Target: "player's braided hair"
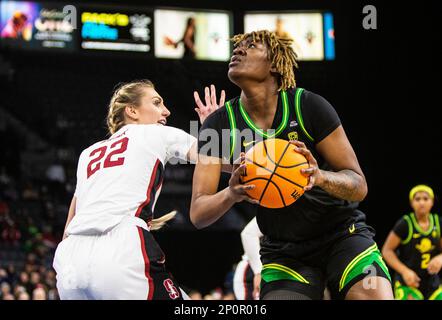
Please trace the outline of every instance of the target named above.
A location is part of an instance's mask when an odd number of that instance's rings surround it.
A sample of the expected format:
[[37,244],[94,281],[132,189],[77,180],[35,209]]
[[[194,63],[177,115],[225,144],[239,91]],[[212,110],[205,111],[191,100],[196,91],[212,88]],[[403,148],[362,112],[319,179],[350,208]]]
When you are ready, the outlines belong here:
[[295,87],[296,85],[294,70],[298,68],[297,59],[297,55],[292,46],[293,39],[289,38],[278,37],[275,32],[271,32],[267,30],[260,30],[247,33],[235,35],[232,39],[234,45],[237,45],[244,40],[251,37],[253,41],[257,41],[261,42],[267,46],[269,54],[269,59],[279,75],[278,80],[278,84],[279,86],[278,91]]
[[134,106],[138,106],[143,93],[142,89],[145,87],[149,87],[154,88],[153,83],[149,80],[145,79],[143,80],[138,80],[127,83],[123,83],[119,84],[116,88],[109,104],[107,119],[107,124],[109,132],[111,135],[118,131],[125,123],[124,111],[126,106],[130,105]]

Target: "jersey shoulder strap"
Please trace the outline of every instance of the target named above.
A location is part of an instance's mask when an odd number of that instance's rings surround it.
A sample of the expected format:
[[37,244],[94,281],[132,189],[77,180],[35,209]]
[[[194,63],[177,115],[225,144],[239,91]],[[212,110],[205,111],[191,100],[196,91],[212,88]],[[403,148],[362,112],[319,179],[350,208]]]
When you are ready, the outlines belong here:
[[237,135],[237,126],[234,112],[232,104],[233,100],[233,98],[225,103],[226,109],[227,111],[230,128],[230,159],[233,157],[234,151],[236,145]]
[[296,87],[296,91],[294,96],[295,114],[296,118],[299,125],[302,131],[308,139],[312,142],[314,142],[314,138],[309,134],[305,127],[304,120],[302,114],[301,97],[305,89]]
[[433,215],[433,219],[435,224],[437,236],[438,239],[440,239],[441,235],[440,223],[440,219],[438,214],[431,214]]
[[412,238],[413,234],[413,224],[410,217],[411,214],[407,215],[404,215],[403,218],[406,222],[408,226],[408,235],[406,239],[401,242],[404,245],[408,243],[409,243]]

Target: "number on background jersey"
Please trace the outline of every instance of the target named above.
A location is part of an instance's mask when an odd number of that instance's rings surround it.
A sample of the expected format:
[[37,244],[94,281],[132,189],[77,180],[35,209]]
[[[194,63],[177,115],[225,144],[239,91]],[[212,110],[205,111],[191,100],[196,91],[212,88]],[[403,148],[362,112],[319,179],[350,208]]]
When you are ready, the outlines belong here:
[[[125,158],[121,157],[114,159],[111,158],[124,153],[127,149],[128,142],[129,138],[125,137],[111,144],[110,149],[111,151],[106,157],[103,164],[103,168],[106,168],[123,165]],[[101,160],[105,155],[107,150],[107,146],[103,146],[94,150],[90,153],[89,157],[93,157],[95,154],[99,154],[95,158],[91,159],[87,167],[87,179],[96,172],[101,169]]]
[[422,254],[422,258],[421,267],[423,269],[427,269],[428,267],[429,262],[431,257],[431,254],[425,253],[427,254]]

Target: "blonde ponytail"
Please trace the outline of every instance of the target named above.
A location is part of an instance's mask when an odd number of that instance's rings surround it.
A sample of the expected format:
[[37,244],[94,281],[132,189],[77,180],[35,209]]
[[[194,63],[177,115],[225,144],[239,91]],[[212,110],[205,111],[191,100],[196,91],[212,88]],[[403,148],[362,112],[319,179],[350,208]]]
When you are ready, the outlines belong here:
[[125,107],[131,105],[136,107],[140,105],[140,100],[143,94],[143,88],[147,87],[154,88],[153,83],[149,80],[146,79],[142,80],[138,80],[127,83],[123,83],[118,85],[114,92],[109,104],[108,110],[107,121],[107,126],[110,134],[112,135],[125,125],[125,118],[124,113]]
[[174,218],[177,212],[177,211],[174,210],[158,218],[154,219],[152,219],[151,224],[151,230],[158,230],[163,227],[166,222]]

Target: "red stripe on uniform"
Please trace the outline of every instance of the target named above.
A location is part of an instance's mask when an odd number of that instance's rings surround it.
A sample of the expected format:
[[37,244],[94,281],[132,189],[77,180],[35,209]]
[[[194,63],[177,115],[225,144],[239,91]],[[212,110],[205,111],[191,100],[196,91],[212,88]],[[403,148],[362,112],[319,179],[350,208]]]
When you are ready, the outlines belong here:
[[152,172],[151,177],[146,194],[146,199],[138,208],[135,215],[137,217],[139,217],[143,208],[150,203],[150,196],[153,185],[155,180],[156,180],[156,176],[158,167],[161,162],[157,159],[153,169]]
[[247,273],[249,266],[249,265],[247,262],[245,269],[244,267],[243,280],[244,292],[245,292],[244,296],[244,300],[248,300],[247,285]]
[[146,277],[148,280],[149,287],[147,296],[147,300],[152,300],[153,295],[154,291],[154,285],[153,280],[150,274],[150,262],[147,254],[146,247],[143,234],[143,230],[141,227],[137,227],[141,242],[141,252],[142,250],[143,257],[145,264],[145,273]]

